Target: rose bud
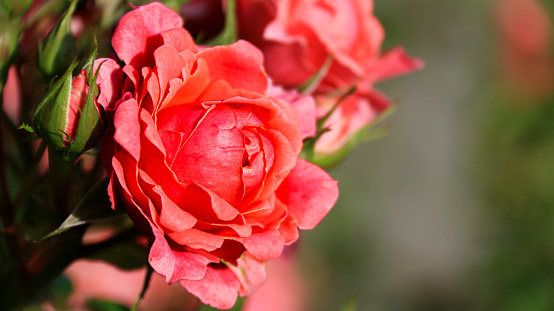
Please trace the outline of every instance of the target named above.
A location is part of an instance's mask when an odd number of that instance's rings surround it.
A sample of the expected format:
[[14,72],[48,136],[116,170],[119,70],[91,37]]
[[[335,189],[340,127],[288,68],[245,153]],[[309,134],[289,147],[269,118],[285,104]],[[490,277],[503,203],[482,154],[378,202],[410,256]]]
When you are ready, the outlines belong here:
[[98,73],[92,70],[100,64],[92,64],[96,53],[96,45],[87,63],[77,76],[72,77],[71,73],[77,64],[77,60],[73,62],[62,77],[52,85],[39,101],[33,115],[33,120],[34,129],[38,136],[46,140],[49,145],[62,160],[69,162],[76,160],[83,152],[95,146],[99,141],[104,131],[103,111],[97,101],[99,91],[96,81]]
[[71,20],[76,7],[77,1],[72,1],[69,7],[64,13],[58,22],[39,45],[37,63],[38,61],[38,67],[46,76],[51,77],[61,75],[71,63],[71,61],[77,52],[75,42],[71,32]]

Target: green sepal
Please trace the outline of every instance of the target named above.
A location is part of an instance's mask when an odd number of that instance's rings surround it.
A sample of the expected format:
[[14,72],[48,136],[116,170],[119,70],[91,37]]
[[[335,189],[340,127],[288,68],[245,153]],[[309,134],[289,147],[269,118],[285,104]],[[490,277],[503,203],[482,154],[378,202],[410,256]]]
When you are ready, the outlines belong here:
[[371,123],[363,127],[353,134],[345,145],[338,150],[330,154],[320,154],[314,153],[313,155],[312,162],[317,165],[324,168],[331,168],[336,166],[344,161],[346,157],[350,155],[356,148],[356,147],[362,143],[372,141],[380,138],[384,136],[388,133],[388,128],[382,125],[383,122],[390,117],[396,109],[396,106],[390,106],[387,110]]
[[78,64],[78,60],[74,60],[67,69],[63,76],[56,81],[54,83],[39,100],[32,117],[33,127],[38,136],[46,140],[49,145],[56,150],[62,150],[66,148],[65,145],[66,134],[64,132],[68,110],[70,102],[72,86],[72,73]]
[[71,20],[78,1],[72,0],[68,8],[64,13],[58,22],[42,42],[39,43],[37,64],[38,62],[38,68],[48,77],[53,77],[62,74],[70,64],[72,59],[77,53],[75,40],[72,35],[71,30]]

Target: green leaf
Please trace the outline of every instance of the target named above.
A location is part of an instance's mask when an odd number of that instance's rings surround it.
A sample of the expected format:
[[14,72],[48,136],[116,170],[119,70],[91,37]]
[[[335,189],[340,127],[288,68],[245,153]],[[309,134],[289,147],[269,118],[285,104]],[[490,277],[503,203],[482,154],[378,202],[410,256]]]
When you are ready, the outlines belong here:
[[72,228],[88,224],[107,220],[124,215],[126,214],[124,209],[112,210],[111,205],[107,191],[108,179],[106,178],[98,183],[86,193],[70,215],[66,219],[58,228],[41,239],[44,240],[64,232]]
[[207,44],[211,46],[232,44],[238,40],[237,29],[236,0],[227,0],[226,19],[224,30],[216,37],[208,42]]

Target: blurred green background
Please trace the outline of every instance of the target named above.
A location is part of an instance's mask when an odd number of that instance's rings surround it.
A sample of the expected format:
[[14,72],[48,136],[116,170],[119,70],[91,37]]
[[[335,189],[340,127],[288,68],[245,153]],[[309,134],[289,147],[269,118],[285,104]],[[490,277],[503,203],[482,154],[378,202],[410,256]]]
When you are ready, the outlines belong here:
[[[424,70],[378,84],[377,88],[398,102],[398,109],[388,122],[389,134],[382,139],[361,145],[345,163],[331,172],[339,182],[341,194],[337,205],[315,230],[302,233],[301,268],[310,286],[310,310],[340,310],[345,302],[354,299],[361,310],[554,310],[554,103],[552,96],[532,97],[520,96],[504,81],[499,31],[494,20],[494,10],[499,1],[483,0],[375,0],[375,13],[386,29],[385,49],[402,44],[410,55],[422,58],[427,63]],[[540,2],[548,8],[552,20],[554,3],[548,0]]]

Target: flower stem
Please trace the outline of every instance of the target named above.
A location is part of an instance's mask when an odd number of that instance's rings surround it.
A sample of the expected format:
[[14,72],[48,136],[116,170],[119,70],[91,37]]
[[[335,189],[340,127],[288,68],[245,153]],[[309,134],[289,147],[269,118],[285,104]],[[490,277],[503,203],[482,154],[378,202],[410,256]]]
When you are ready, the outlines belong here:
[[131,311],[136,311],[140,302],[144,296],[144,295],[148,288],[150,283],[150,281],[153,271],[152,267],[149,265],[147,265],[146,268],[147,269],[143,285],[142,290],[137,300],[134,305],[131,309]]

